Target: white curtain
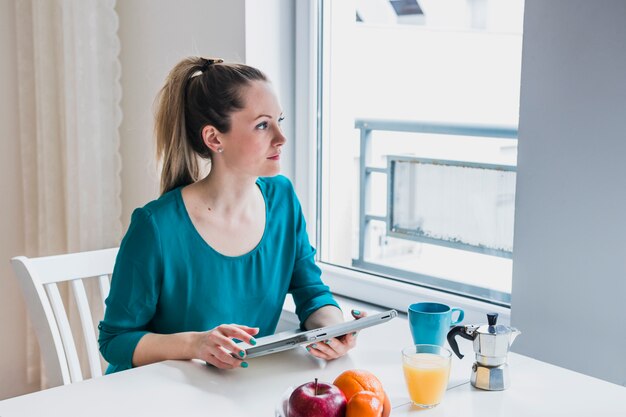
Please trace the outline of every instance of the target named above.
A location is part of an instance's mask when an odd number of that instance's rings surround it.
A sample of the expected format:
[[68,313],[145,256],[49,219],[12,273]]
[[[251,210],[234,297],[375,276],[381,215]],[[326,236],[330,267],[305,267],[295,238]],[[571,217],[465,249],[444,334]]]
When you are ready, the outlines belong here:
[[[15,0],[17,29],[20,133],[18,139],[21,146],[23,195],[25,214],[26,256],[39,256],[97,249],[118,246],[121,235],[121,164],[118,129],[121,122],[121,98],[118,23],[114,0]],[[28,342],[29,360],[28,378],[32,383],[42,379],[38,346],[31,330]],[[71,320],[78,323],[76,311],[71,305],[74,297],[68,297]],[[96,291],[93,287],[91,307],[99,307]],[[95,316],[102,317],[102,311],[93,311]],[[82,370],[89,369],[83,361]]]

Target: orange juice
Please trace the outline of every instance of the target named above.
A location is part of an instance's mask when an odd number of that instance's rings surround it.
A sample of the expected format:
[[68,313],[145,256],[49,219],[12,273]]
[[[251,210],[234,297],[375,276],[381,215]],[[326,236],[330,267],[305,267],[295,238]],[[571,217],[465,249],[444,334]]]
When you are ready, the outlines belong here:
[[414,353],[405,356],[403,362],[403,369],[410,398],[415,404],[423,406],[433,406],[439,404],[446,390],[450,371],[450,358],[443,357],[439,355],[430,353]]

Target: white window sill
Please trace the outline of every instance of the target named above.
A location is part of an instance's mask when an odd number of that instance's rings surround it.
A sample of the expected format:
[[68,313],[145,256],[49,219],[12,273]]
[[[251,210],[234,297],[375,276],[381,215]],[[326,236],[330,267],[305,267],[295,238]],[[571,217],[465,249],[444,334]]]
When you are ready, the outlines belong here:
[[[372,276],[372,275],[330,265],[322,263],[318,263],[323,272],[323,281],[330,287],[338,302],[343,310],[345,319],[349,319],[351,309],[356,309],[374,313],[393,308],[405,314],[410,304],[418,302],[436,302],[463,309],[465,313],[464,324],[474,324],[487,323],[486,313],[495,311],[499,315],[498,324],[510,325],[510,309],[488,303],[392,280]],[[295,304],[290,296],[285,303],[282,317],[277,332],[288,329],[292,329],[299,326],[299,322],[295,312]]]
[[495,312],[499,314],[498,323],[510,325],[510,309],[485,302],[392,280],[376,277],[369,274],[338,267],[322,263],[318,263],[323,272],[323,280],[330,287],[334,294],[340,295],[359,302],[367,303],[385,308],[392,308],[405,313],[410,304],[418,302],[437,302],[464,309],[465,314],[464,323],[481,323],[486,322],[486,313]]

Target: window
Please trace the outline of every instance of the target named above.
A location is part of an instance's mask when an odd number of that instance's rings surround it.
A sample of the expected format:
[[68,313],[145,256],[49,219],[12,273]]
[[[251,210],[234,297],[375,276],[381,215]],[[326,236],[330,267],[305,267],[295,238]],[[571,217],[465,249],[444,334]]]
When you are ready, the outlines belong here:
[[389,0],[344,2],[319,0],[318,19],[318,142],[318,255],[321,262],[364,271],[371,274],[459,294],[505,306],[510,304],[519,92],[520,88],[523,0]]

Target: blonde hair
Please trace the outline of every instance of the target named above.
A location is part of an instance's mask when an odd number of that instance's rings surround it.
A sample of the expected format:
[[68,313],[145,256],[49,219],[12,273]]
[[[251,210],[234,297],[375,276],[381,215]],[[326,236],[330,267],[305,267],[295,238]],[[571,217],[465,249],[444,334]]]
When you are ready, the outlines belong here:
[[258,69],[242,64],[227,64],[219,60],[207,59],[200,57],[189,57],[178,63],[170,72],[156,99],[155,127],[157,158],[162,164],[160,190],[162,194],[178,187],[194,183],[200,179],[202,159],[210,161],[212,153],[204,143],[201,132],[205,126],[211,125],[224,134],[230,131],[230,116],[234,111],[241,110],[244,106],[242,90],[253,81],[268,81],[267,77]]

